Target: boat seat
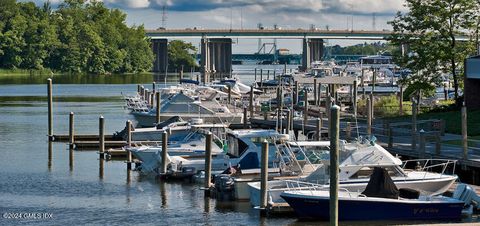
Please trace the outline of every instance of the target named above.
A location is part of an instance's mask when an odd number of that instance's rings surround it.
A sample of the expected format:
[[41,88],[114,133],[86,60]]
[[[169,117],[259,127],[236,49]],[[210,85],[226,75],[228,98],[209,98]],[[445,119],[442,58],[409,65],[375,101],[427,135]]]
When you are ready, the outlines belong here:
[[399,197],[407,199],[418,199],[420,195],[420,192],[414,189],[408,188],[400,188],[399,191]]

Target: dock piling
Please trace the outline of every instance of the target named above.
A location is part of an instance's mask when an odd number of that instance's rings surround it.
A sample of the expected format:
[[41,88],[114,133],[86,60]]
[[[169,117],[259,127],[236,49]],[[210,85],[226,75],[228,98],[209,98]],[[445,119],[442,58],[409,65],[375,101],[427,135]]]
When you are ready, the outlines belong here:
[[161,99],[160,92],[156,92],[156,122],[158,125],[161,121],[160,116]]
[[314,104],[312,105],[317,106],[318,102],[318,99],[317,94],[318,96],[317,89],[317,80],[315,77],[313,81],[314,81],[313,85],[314,83],[313,87],[314,97]]
[[162,136],[162,151],[161,168],[161,173],[166,173],[167,171],[167,160],[168,142],[168,135],[166,131],[163,131]]
[[210,132],[209,131],[206,135],[205,155],[205,178],[204,189],[205,187],[204,193],[206,197],[210,196],[211,178],[211,172],[212,152],[212,133]]
[[155,93],[156,91],[156,83],[154,80],[152,83],[152,92]]
[[353,83],[353,99],[352,104],[353,110],[353,114],[356,119],[357,116],[357,103],[358,97],[357,99],[358,93],[358,86],[356,78]]
[[132,154],[130,150],[129,149],[131,146],[131,140],[132,124],[130,120],[127,120],[126,124],[127,132],[127,169],[130,170],[131,170],[132,160]]
[[227,85],[228,94],[228,98],[227,101],[228,99],[228,104],[231,104],[231,86],[229,85]]
[[243,111],[243,125],[244,129],[247,129],[247,124],[248,120],[247,115],[247,107],[244,106]]
[[99,121],[99,154],[101,159],[105,158],[104,157],[105,148],[105,144],[104,127],[105,129],[104,122],[104,117],[102,116],[100,116]]
[[254,71],[254,82],[258,81],[257,80],[257,68],[255,68]]
[[415,98],[412,98],[412,131],[411,129],[412,137],[412,146],[411,144],[412,151],[414,151],[416,150],[417,134],[417,104]]
[[367,98],[367,133],[369,136],[372,135],[372,100],[369,98]]
[[400,85],[399,101],[399,115],[402,116],[403,114],[403,85]]
[[321,139],[321,127],[322,125],[321,118],[317,118],[316,121],[316,132],[315,139],[316,141],[320,141]]
[[339,162],[338,158],[339,154],[339,143],[340,121],[340,106],[335,105],[330,108],[331,116],[330,124],[329,128],[330,140],[330,225],[338,225],[338,189],[339,183],[338,179],[339,169]]
[[254,88],[252,84],[250,87],[249,103],[250,119],[253,119],[254,117],[254,108],[253,104],[254,96]]
[[303,131],[304,136],[306,133],[306,129],[308,118],[308,94],[306,89],[304,87],[304,114]]
[[263,214],[265,214],[265,211],[267,207],[267,193],[268,173],[268,150],[269,146],[267,141],[265,139],[262,143],[261,162],[261,185],[260,204],[260,208]]
[[70,112],[69,117],[69,148],[72,149],[73,149],[75,139],[74,138],[74,113],[72,112]]
[[49,78],[47,80],[47,87],[48,105],[48,136],[49,141],[52,141],[53,139],[53,100],[52,91],[53,87],[52,84],[52,80],[53,79]]
[[351,124],[351,122],[347,122],[346,125],[346,131],[345,129],[346,135],[346,139],[347,141],[351,141],[352,138],[351,133],[352,129]]
[[463,102],[463,105],[461,109],[461,114],[462,132],[462,141],[463,153],[463,157],[465,160],[468,159],[468,148],[467,129],[467,109],[465,105],[465,102]]

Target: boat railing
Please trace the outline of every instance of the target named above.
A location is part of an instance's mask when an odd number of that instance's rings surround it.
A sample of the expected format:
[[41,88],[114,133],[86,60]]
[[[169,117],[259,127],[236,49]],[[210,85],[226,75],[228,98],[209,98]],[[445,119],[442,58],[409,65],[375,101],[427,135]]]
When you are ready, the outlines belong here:
[[[310,191],[311,195],[315,195],[314,192],[317,191],[328,191],[330,187],[326,184],[319,184],[308,182],[296,180],[285,180],[286,186],[288,191],[297,191],[301,190],[306,191]],[[338,190],[346,193],[350,196],[348,197],[352,197],[365,196],[363,195],[359,195],[358,196],[358,192],[352,192],[347,189],[348,188],[338,187]],[[356,196],[353,196],[353,193],[357,194]]]
[[[426,176],[428,172],[434,172],[434,170],[440,167],[441,167],[441,169],[439,173],[440,177],[444,175],[454,175],[457,160],[445,159],[415,159],[411,160],[405,160],[402,166],[402,169],[407,169],[406,167],[410,166],[412,162],[416,162],[414,170],[416,171],[420,171],[425,172],[424,177]],[[450,174],[446,174],[447,169],[451,166],[452,168],[452,173]]]

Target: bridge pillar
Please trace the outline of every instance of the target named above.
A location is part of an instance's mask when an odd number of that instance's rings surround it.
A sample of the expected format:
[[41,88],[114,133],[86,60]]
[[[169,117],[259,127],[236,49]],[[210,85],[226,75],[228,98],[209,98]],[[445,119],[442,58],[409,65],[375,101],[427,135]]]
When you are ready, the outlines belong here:
[[322,60],[324,49],[324,44],[323,39],[313,38],[304,38],[303,40],[303,44],[302,65],[302,69],[305,70],[311,67],[311,62],[316,61]]
[[204,82],[208,82],[212,79],[210,78],[229,76],[231,71],[232,65],[232,40],[229,38],[215,38],[210,39],[202,38],[201,59],[202,71],[204,76]]
[[154,72],[159,72],[163,73],[167,70],[168,58],[168,50],[167,48],[168,44],[168,40],[166,39],[153,39],[151,40],[152,46],[152,50],[154,54],[155,58],[154,63],[152,70]]

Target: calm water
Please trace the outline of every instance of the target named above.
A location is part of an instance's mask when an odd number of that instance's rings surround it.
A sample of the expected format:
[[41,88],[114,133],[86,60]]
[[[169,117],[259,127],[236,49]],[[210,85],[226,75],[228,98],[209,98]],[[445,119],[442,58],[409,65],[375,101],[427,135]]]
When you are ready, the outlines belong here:
[[[5,76],[0,78],[0,213],[52,213],[53,219],[8,219],[0,218],[0,225],[31,224],[56,225],[77,224],[132,224],[176,225],[180,224],[198,225],[319,225],[313,222],[299,222],[294,218],[261,218],[257,212],[251,208],[248,202],[218,202],[214,199],[204,199],[203,192],[198,185],[181,183],[166,183],[150,178],[142,177],[136,172],[131,172],[129,181],[125,163],[121,161],[105,161],[103,177],[99,173],[100,161],[95,151],[75,151],[73,169],[69,165],[69,152],[65,143],[53,143],[51,147],[51,161],[49,161],[49,145],[47,141],[47,112],[45,76],[22,76],[17,78]],[[151,75],[131,76],[115,75],[117,76],[58,76],[54,78],[54,134],[64,134],[68,133],[68,112],[75,112],[76,134],[98,133],[98,116],[105,116],[107,134],[123,129],[126,119],[131,119],[124,109],[120,92],[129,93],[135,92],[137,83],[143,83],[149,87],[154,77],[158,82],[160,77]],[[253,79],[250,74],[246,80]],[[387,223],[376,222],[380,225]],[[173,82],[172,77],[167,80]]]

